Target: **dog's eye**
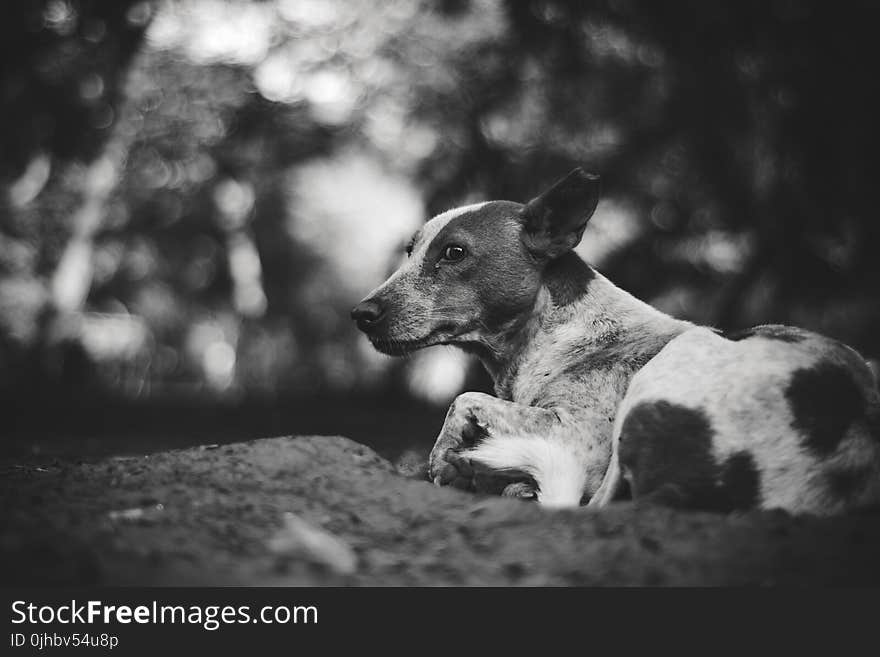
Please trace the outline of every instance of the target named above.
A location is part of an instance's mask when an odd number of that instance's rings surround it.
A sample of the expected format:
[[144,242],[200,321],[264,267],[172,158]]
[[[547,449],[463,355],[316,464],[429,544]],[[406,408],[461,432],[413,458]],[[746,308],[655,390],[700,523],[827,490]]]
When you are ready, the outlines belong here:
[[451,245],[446,247],[443,253],[443,259],[449,261],[458,261],[462,259],[466,255],[466,251],[463,247],[456,245]]

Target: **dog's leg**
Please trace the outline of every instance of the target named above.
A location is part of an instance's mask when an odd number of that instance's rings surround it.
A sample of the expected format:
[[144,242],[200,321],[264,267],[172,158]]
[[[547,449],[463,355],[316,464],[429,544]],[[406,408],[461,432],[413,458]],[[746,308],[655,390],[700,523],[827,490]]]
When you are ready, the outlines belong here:
[[620,488],[623,479],[618,457],[619,435],[616,430],[612,443],[612,453],[610,461],[604,477],[599,487],[588,503],[587,507],[603,507],[610,503],[617,493]]
[[458,487],[469,487],[474,473],[468,460],[458,453],[472,446],[480,439],[490,435],[500,437],[529,435],[546,436],[559,427],[562,422],[556,412],[543,408],[527,406],[503,400],[483,393],[467,392],[457,397],[450,407],[443,426],[429,457],[429,478],[438,485],[452,485]]
[[622,475],[615,450],[610,461],[609,466],[597,492],[591,498],[587,506],[592,507],[604,507],[613,499],[620,487],[622,480]]

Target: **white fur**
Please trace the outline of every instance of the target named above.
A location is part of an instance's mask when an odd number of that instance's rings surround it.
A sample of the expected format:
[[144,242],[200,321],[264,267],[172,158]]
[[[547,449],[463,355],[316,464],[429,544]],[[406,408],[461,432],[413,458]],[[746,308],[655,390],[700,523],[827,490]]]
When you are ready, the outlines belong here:
[[586,470],[577,458],[573,458],[572,450],[564,444],[541,437],[529,436],[506,437],[502,438],[490,436],[475,447],[465,451],[462,455],[495,470],[515,470],[523,472],[535,479],[539,489],[537,493],[538,500],[542,505],[550,507],[577,507],[580,503],[586,482]]

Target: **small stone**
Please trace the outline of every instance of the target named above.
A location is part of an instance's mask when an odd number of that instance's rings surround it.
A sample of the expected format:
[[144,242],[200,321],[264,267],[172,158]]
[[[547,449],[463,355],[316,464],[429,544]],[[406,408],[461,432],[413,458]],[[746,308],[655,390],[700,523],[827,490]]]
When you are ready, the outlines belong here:
[[341,539],[321,528],[314,526],[290,512],[284,514],[282,527],[268,542],[268,549],[274,553],[282,555],[298,556],[324,565],[337,574],[347,575],[354,573],[357,567],[357,556],[351,547]]
[[164,509],[164,505],[158,502],[157,504],[120,510],[110,510],[107,514],[110,520],[117,521],[153,521]]

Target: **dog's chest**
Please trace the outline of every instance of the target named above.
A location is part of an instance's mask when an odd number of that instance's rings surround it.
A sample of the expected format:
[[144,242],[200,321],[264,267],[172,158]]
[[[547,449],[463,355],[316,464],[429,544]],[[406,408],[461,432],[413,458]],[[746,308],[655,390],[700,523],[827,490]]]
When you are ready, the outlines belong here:
[[580,397],[580,389],[584,385],[571,375],[577,368],[577,355],[583,351],[579,343],[583,341],[583,336],[575,334],[572,330],[563,327],[551,332],[540,334],[524,350],[516,366],[496,393],[518,403],[529,405],[544,405],[549,401],[558,402],[570,397]]
[[671,331],[620,331],[613,322],[606,322],[605,330],[594,335],[585,333],[583,322],[571,322],[538,334],[523,351],[518,361],[507,377],[496,382],[496,395],[526,405],[548,407],[564,407],[594,414],[611,419],[634,374],[666,344],[673,335]]

